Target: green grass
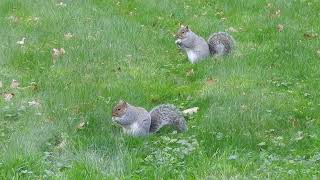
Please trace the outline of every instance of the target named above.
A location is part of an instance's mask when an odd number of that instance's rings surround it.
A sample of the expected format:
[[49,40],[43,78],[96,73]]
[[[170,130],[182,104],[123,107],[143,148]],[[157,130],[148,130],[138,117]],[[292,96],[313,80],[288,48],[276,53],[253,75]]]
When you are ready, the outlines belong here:
[[[160,1],[150,0],[141,1],[81,0],[77,1],[65,0],[66,7],[56,6],[59,1],[51,0],[0,0],[0,80],[3,84],[0,92],[12,92],[16,96],[9,102],[0,99],[0,179],[40,179],[44,178],[63,179],[254,179],[316,179],[320,177],[320,57],[317,53],[320,48],[320,5],[318,0],[265,1],[243,0]],[[140,138],[129,137],[111,122],[111,108],[120,99],[124,99],[134,105],[149,109],[161,103],[172,103],[183,109],[199,106],[199,112],[188,119],[189,131],[182,134],[173,133],[171,128],[165,128],[150,137]],[[184,54],[180,53],[174,43],[173,35],[179,27],[180,23],[189,25],[193,31],[206,38],[214,32],[235,28],[239,32],[230,32],[237,41],[237,49],[231,56],[214,61],[210,58],[196,65],[189,64]],[[51,49],[63,47],[67,53],[53,66],[51,59]],[[10,85],[13,78],[20,82],[20,88],[11,90]],[[40,101],[40,107],[29,106],[28,101]],[[24,47],[15,43],[23,37],[27,38]],[[319,34],[311,39],[304,38],[304,33]],[[71,32],[75,36],[69,40],[64,39],[64,34]],[[278,24],[284,25],[284,32],[278,32],[276,28]],[[191,77],[185,75],[191,68],[195,72]],[[76,128],[82,121],[87,123],[82,129]],[[211,78],[217,80],[212,84],[205,83]],[[38,17],[38,21],[28,19]],[[276,15],[278,8],[281,13]]]

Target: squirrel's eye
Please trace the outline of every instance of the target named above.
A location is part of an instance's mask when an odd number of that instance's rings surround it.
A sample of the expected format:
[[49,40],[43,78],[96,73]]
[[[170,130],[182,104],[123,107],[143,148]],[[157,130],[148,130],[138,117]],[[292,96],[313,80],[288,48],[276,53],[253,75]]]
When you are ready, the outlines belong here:
[[121,108],[117,109],[119,111],[122,109],[119,109]]

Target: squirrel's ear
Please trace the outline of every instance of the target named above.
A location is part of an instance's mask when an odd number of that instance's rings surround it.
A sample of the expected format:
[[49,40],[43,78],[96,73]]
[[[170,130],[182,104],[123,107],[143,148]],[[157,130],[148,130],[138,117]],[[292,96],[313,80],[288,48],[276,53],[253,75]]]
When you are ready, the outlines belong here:
[[119,104],[127,105],[127,102],[123,100],[119,100]]
[[185,26],[187,30],[189,30],[189,26],[187,25]]

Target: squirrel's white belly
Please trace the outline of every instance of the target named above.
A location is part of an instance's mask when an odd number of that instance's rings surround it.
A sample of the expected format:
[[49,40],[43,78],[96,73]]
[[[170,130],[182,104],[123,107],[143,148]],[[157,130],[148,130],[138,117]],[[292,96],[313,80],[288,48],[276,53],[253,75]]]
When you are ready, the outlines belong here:
[[188,59],[189,59],[191,63],[195,63],[198,58],[198,56],[196,52],[192,50],[186,50],[187,56],[188,54]]
[[134,135],[136,131],[140,128],[138,123],[136,122],[132,124],[128,127],[123,127],[123,129],[125,133]]

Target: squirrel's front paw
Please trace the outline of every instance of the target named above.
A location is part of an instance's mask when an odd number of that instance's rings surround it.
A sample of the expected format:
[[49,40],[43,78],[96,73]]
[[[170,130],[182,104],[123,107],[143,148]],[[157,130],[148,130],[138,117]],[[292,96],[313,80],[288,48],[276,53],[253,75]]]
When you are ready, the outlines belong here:
[[182,39],[178,39],[174,42],[179,45],[180,45],[182,41],[180,40]]

